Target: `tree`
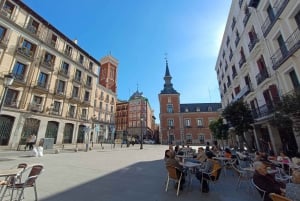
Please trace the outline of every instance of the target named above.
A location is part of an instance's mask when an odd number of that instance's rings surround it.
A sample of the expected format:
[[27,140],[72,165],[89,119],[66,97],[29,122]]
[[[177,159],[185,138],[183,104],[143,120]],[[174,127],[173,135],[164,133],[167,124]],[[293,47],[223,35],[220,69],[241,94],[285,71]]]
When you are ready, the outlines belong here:
[[220,118],[215,121],[213,121],[209,124],[209,128],[211,131],[213,135],[214,139],[221,140],[223,148],[224,146],[224,141],[222,140],[227,140],[228,138],[228,125],[223,123],[223,118]]
[[235,133],[241,138],[240,147],[242,150],[243,148],[244,143],[250,151],[252,148],[247,141],[244,134],[248,133],[249,129],[254,129],[251,125],[254,121],[251,111],[248,104],[244,102],[240,98],[240,100],[234,102],[230,104],[226,107],[222,113],[222,115],[227,121],[229,125],[229,127],[233,127],[235,131]]

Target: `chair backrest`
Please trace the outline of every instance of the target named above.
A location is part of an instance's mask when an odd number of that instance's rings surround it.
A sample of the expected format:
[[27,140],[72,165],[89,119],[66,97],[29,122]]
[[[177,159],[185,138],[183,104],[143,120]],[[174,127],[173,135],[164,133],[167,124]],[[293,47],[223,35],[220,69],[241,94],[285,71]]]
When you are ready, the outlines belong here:
[[178,180],[179,179],[177,173],[177,169],[175,167],[171,166],[166,166],[168,173],[168,174],[171,179]]
[[26,182],[27,185],[33,185],[35,182],[37,178],[41,173],[42,172],[44,167],[42,166],[44,165],[33,165],[28,176],[28,178]]
[[27,163],[21,163],[19,164],[18,164],[17,168],[21,168],[25,169],[28,165]]
[[252,185],[257,189],[260,194],[262,198],[263,201],[266,195],[266,191],[257,186],[254,181],[252,177],[251,181]]
[[273,201],[293,201],[290,199],[285,197],[274,193],[270,193],[269,195],[272,200]]

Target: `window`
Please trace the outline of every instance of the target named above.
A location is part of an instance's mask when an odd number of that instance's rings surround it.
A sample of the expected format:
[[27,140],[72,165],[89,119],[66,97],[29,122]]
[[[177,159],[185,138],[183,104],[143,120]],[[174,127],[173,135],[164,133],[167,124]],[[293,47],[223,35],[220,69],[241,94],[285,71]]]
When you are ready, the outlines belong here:
[[46,52],[44,58],[43,63],[49,66],[53,66],[55,60],[55,56],[51,54],[48,52]]
[[56,45],[57,40],[57,36],[54,34],[52,34],[50,41],[51,46],[55,47]]
[[57,88],[57,93],[59,94],[63,94],[65,90],[65,84],[66,86],[65,81],[59,80],[58,79]]
[[89,70],[91,70],[92,72],[93,68],[93,62],[89,62]]
[[8,89],[7,91],[7,95],[6,93],[4,104],[7,106],[16,107],[17,105],[17,100],[19,93],[19,91],[11,89]]
[[28,57],[32,57],[34,54],[36,47],[36,45],[32,44],[32,43],[24,39],[22,43],[21,48],[18,49],[19,52],[24,55]]
[[60,110],[61,104],[62,103],[58,101],[54,101],[53,108],[53,112],[57,113],[58,114]]
[[37,86],[44,88],[47,88],[48,76],[49,75],[43,72],[40,72],[38,79]]
[[82,109],[81,113],[81,117],[82,119],[86,119],[87,117],[87,109],[83,108],[85,109]]
[[174,120],[172,119],[168,119],[168,127],[174,127]]
[[74,86],[72,92],[72,98],[78,98],[79,92],[79,88]]
[[204,144],[205,143],[205,139],[204,135],[199,135],[199,140],[200,144]]
[[197,126],[199,127],[203,127],[203,120],[201,119],[197,119]]
[[1,26],[0,27],[0,41],[2,41],[4,39],[5,35],[7,29]]
[[234,28],[236,23],[236,19],[237,18],[233,17],[231,27],[233,31]]
[[75,80],[80,82],[81,81],[81,77],[82,73],[80,70],[76,69],[75,76]]
[[99,108],[100,109],[102,109],[103,105],[102,101],[101,103],[100,101]]
[[267,9],[267,13],[269,18],[272,23],[275,18],[275,15],[273,9],[271,5],[269,5]]
[[2,14],[9,18],[11,17],[15,7],[11,2],[7,1],[6,0],[3,6],[3,12],[0,14]]
[[192,120],[188,119],[183,120],[185,121],[184,125],[186,126],[184,127],[191,127],[191,121]]
[[200,107],[196,107],[196,112],[200,112]]
[[168,97],[168,103],[171,103],[171,97]]
[[167,113],[173,113],[173,105],[172,104],[168,104],[167,107]]
[[68,75],[69,68],[69,64],[65,62],[62,62],[61,71],[63,74]]
[[230,42],[230,39],[228,35],[226,40],[226,44],[227,48]]
[[210,105],[208,108],[208,112],[212,112],[212,107]]
[[90,99],[90,92],[89,91],[85,91],[84,97],[84,101],[89,101]]
[[26,81],[24,80],[27,68],[28,67],[24,64],[19,62],[16,62],[13,69],[13,73],[16,80],[22,81]]
[[93,85],[92,84],[92,77],[87,75],[86,85],[89,86]]
[[191,134],[187,134],[186,137],[186,143],[188,144],[192,144],[192,135]]
[[35,34],[36,34],[38,30],[39,24],[37,21],[32,18],[31,17],[27,26],[27,30],[32,33]]
[[79,63],[82,64],[84,63],[84,56],[80,54],[79,57]]
[[70,57],[71,57],[72,53],[72,47],[71,46],[67,44],[65,50],[65,54]]
[[240,86],[238,86],[234,88],[235,93],[237,96],[240,91]]
[[75,115],[75,106],[71,105],[69,107],[69,114],[68,112],[69,117],[74,117]]
[[185,110],[185,112],[189,112],[189,108],[186,107]]
[[289,72],[289,75],[294,88],[297,89],[295,88],[299,88],[300,84],[299,85],[299,81],[296,74],[295,70],[293,68],[293,70]]

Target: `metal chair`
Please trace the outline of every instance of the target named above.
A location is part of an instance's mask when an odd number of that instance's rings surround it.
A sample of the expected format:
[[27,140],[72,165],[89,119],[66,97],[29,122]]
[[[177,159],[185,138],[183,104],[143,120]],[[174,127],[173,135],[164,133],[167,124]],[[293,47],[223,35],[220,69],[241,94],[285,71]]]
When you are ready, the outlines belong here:
[[36,181],[38,177],[42,172],[44,169],[43,165],[34,165],[31,167],[26,169],[26,170],[30,171],[28,175],[28,176],[24,182],[19,182],[21,183],[16,182],[16,180],[7,184],[5,189],[0,200],[4,200],[3,199],[7,190],[10,189],[11,191],[11,199],[9,200],[13,200],[14,191],[17,190],[17,195],[15,196],[19,198],[16,200],[20,201],[23,195],[25,187],[26,188],[33,187],[34,189],[35,197],[35,201],[39,200],[38,199],[37,194],[36,184]]
[[262,201],[264,201],[265,195],[266,197],[267,192],[259,187],[255,184],[253,178],[251,180],[252,185],[257,189],[261,196],[262,197]]
[[[177,184],[177,190],[176,195],[178,196],[179,194],[180,186],[182,179],[183,175],[182,175],[183,173],[175,167],[171,166],[167,166],[166,168],[168,172],[168,174],[167,178],[165,191],[167,192],[170,180],[172,180],[176,182]],[[180,173],[179,174],[179,175],[176,174]]]
[[250,184],[250,179],[251,179],[253,174],[252,174],[248,171],[240,169],[240,168],[235,165],[232,166],[234,171],[238,174],[238,180],[236,189],[239,189],[242,181],[244,181],[248,183],[249,185],[249,190],[251,186],[250,187],[251,182]]
[[203,191],[203,181],[206,180],[209,186],[209,182],[211,182],[215,184],[216,184],[217,180],[218,181],[221,174],[221,172],[222,168],[218,168],[220,169],[216,169],[210,172],[202,172],[202,178],[201,187],[201,191]]
[[269,195],[272,200],[273,201],[293,201],[290,199],[285,197],[274,193],[270,193]]

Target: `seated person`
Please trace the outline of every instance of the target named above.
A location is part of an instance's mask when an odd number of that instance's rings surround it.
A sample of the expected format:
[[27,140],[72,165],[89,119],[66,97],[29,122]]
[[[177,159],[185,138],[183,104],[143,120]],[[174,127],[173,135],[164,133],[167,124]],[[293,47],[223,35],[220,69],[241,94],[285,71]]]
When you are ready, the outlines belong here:
[[204,148],[200,147],[199,146],[198,151],[196,158],[201,163],[205,162],[207,158]]
[[174,149],[175,155],[178,154],[179,150],[179,145],[176,145]]
[[[196,173],[197,180],[198,178],[200,182],[201,185],[202,183],[201,189],[202,187],[202,192],[207,193],[209,192],[209,187],[206,179],[218,179],[218,177],[220,173],[219,171],[215,171],[216,170],[220,170],[221,168],[221,166],[218,161],[212,159],[214,156],[215,155],[211,152],[206,152],[207,159],[204,165],[204,168],[198,170],[200,171]],[[213,170],[214,172],[213,175],[209,176],[210,175],[206,173],[211,173]],[[203,177],[206,178],[202,181]]]
[[174,152],[169,151],[171,150],[166,150],[165,153],[165,159],[166,157],[165,163],[166,167],[170,166],[174,167],[178,170],[177,173],[178,178],[179,178],[181,173],[182,175],[182,177],[180,189],[182,190],[183,188],[184,182],[185,184],[184,170],[183,166],[179,164],[179,163],[175,158]]
[[266,194],[264,198],[264,201],[271,201],[273,200],[269,197],[269,193],[274,193],[285,196],[285,184],[281,182],[276,181],[274,175],[268,174],[267,170],[267,166],[264,162],[260,161],[255,161],[253,164],[255,171],[254,175],[253,176],[253,182],[261,189],[266,191]]
[[229,148],[225,148],[224,157],[227,158],[231,158],[232,156],[231,152]]

